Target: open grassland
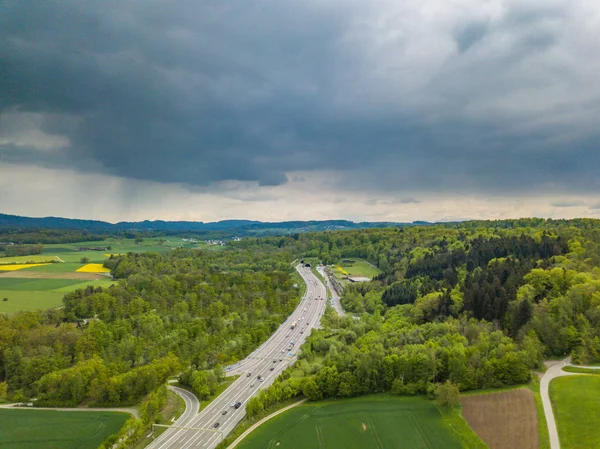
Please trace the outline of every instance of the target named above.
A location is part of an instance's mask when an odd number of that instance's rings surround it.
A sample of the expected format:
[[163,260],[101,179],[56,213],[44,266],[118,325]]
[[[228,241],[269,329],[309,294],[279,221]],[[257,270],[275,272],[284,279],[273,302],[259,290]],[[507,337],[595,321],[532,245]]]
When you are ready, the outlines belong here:
[[594,376],[582,375],[557,378],[550,383],[550,396],[557,424],[559,437],[562,449],[585,449],[600,448],[600,432],[598,427],[600,422],[600,376]]
[[117,433],[129,417],[127,413],[103,412],[74,412],[35,410],[0,410],[0,448],[9,449],[95,449],[106,439],[111,435]]
[[340,264],[333,266],[333,273],[339,280],[345,276],[353,276],[366,277],[371,279],[376,276],[381,272],[378,268],[361,259],[351,258],[353,259],[344,259]]
[[105,267],[101,264],[87,264],[82,267],[76,270],[77,272],[92,273],[109,273],[110,271],[109,269]]
[[[36,310],[41,310],[61,307],[64,292],[48,291],[27,291],[5,290],[0,290],[0,313],[13,314],[19,311]],[[4,301],[5,297],[9,301]]]
[[33,264],[10,264],[0,265],[0,271],[16,271],[24,269],[37,267],[39,266],[43,266],[46,264],[35,264],[31,263]]
[[[117,282],[106,279],[88,281],[84,280],[29,278],[6,278],[0,276],[0,313],[14,314],[19,311],[32,310],[38,310],[62,307],[62,297],[68,292],[86,288],[88,286],[107,288]],[[8,301],[3,301],[5,297]]]
[[463,417],[475,432],[492,449],[537,449],[539,446],[537,413],[536,404],[531,390],[524,388],[494,393],[464,396],[461,399]]
[[46,263],[59,262],[58,258],[55,256],[47,254],[49,255],[32,255],[24,256],[4,257],[0,257],[0,265],[9,264],[18,264],[41,263]]
[[458,449],[463,447],[449,428],[445,424],[439,411],[428,401],[423,398],[412,398],[377,395],[343,400],[305,403],[275,417],[258,428],[238,445],[239,449],[279,448],[309,449],[317,448],[338,449],[387,448],[404,449]]
[[51,279],[29,278],[24,278],[0,277],[0,290],[37,291],[53,290],[71,286],[77,284],[81,284],[82,281],[66,279]]

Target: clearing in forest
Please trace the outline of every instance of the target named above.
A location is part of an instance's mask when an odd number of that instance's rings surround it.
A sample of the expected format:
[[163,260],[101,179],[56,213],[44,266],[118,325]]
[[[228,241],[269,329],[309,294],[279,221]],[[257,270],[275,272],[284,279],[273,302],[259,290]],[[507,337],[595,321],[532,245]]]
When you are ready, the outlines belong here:
[[537,449],[539,445],[537,409],[532,392],[528,389],[521,388],[519,389],[495,393],[472,395],[461,397],[462,413],[466,421],[479,437],[492,449]]
[[600,433],[598,429],[598,423],[600,423],[600,376],[592,375],[581,375],[556,378],[550,382],[550,396],[557,426],[560,442],[562,449],[596,449],[600,447]]
[[394,449],[458,449],[462,447],[445,423],[437,408],[424,398],[385,396],[376,395],[357,398],[324,401],[299,405],[273,418],[259,427],[238,445],[239,449],[287,448],[302,449],[324,448],[331,449],[361,449],[365,448]]
[[4,449],[62,449],[66,448],[95,449],[108,437],[118,432],[130,415],[126,413],[108,412],[31,410],[24,409],[12,410],[0,409],[0,446]]
[[356,258],[354,259],[344,259],[340,264],[333,267],[333,274],[340,279],[346,276],[366,277],[371,279],[381,273],[379,269],[366,261],[361,259]]

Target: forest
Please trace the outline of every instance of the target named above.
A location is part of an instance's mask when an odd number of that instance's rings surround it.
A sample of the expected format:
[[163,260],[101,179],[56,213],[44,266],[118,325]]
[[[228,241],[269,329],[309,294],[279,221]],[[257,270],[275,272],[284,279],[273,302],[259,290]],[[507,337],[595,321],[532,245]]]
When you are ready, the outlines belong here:
[[328,308],[320,330],[314,330],[302,348],[297,364],[283,373],[275,383],[247,404],[250,416],[272,404],[301,394],[311,399],[354,396],[374,392],[436,395],[444,385],[461,391],[525,383],[546,357],[572,355],[576,363],[600,362],[600,224],[597,220],[558,220],[525,219],[517,220],[294,234],[289,236],[244,239],[230,243],[221,251],[178,249],[164,254],[134,253],[107,258],[105,265],[119,283],[107,289],[91,287],[66,294],[61,309],[0,316],[0,400],[24,401],[35,397],[38,404],[58,406],[142,404],[146,423],[153,420],[164,401],[166,379],[176,374],[201,397],[211,396],[222,377],[223,367],[244,357],[266,339],[296,306],[301,292],[292,262],[297,258],[310,257],[335,265],[344,258],[364,258],[382,271],[372,282],[347,285],[341,303],[350,314],[341,317]]
[[284,252],[261,249],[204,252],[180,249],[164,255],[147,253],[113,257],[106,262],[120,282],[107,289],[89,287],[66,295],[63,309],[38,312],[24,312],[11,317],[0,315],[0,385],[4,384],[4,395],[18,402],[35,397],[39,405],[74,406],[79,404],[96,405],[134,404],[165,383],[166,379],[184,368],[211,370],[238,360],[263,342],[294,308],[298,300],[298,293],[288,255]]
[[269,389],[253,400],[250,409],[253,414],[274,402],[301,394],[313,399],[389,391],[399,394],[435,393],[440,386],[449,383],[460,391],[527,383],[533,369],[538,369],[545,358],[571,354],[576,363],[600,362],[600,221],[587,219],[559,220],[523,219],[420,227],[306,234],[244,242],[246,246],[268,244],[332,264],[344,258],[361,257],[379,267],[382,273],[371,282],[346,285],[341,304],[356,317],[339,317],[329,310],[322,330],[314,331],[304,348],[299,363],[287,372]]

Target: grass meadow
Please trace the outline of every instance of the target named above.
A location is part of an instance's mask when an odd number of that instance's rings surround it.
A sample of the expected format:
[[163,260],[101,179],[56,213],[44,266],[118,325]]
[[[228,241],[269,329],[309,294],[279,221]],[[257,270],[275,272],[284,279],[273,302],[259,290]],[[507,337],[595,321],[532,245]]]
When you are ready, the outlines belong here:
[[117,433],[129,417],[127,413],[105,412],[32,410],[22,409],[0,409],[0,448],[9,449],[95,449],[106,439],[111,435]]
[[556,378],[550,384],[550,396],[558,429],[559,437],[562,449],[595,449],[600,447],[600,432],[597,427],[600,422],[600,376],[583,375]]
[[384,395],[372,395],[358,398],[310,403],[305,403],[275,417],[258,428],[238,445],[238,449],[255,449],[278,448],[311,449],[315,448],[342,449],[382,448],[387,449],[459,449],[463,447],[450,428],[446,424],[437,408],[430,401],[417,397],[399,397]]
[[376,267],[361,259],[353,258],[351,259],[347,259],[341,263],[333,267],[333,273],[338,279],[342,279],[345,276],[355,276],[366,277],[371,279],[382,272]]

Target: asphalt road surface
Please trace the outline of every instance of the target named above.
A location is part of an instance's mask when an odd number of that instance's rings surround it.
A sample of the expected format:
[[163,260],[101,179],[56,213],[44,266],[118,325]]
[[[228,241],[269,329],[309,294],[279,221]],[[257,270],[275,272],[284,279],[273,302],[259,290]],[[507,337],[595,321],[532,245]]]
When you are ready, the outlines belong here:
[[[227,376],[240,375],[238,379],[199,413],[188,413],[188,408],[198,410],[198,399],[189,394],[184,397],[186,404],[186,412],[166,431],[147,447],[153,449],[182,449],[195,448],[212,449],[225,438],[245,415],[245,405],[250,398],[256,395],[258,391],[271,385],[283,370],[295,362],[297,352],[312,328],[317,328],[326,306],[326,288],[310,269],[298,265],[297,269],[307,285],[306,293],[295,310],[267,341],[244,360],[227,369]],[[231,405],[239,401],[242,405],[237,410]],[[259,374],[263,379],[263,383],[258,380]],[[296,326],[291,329],[293,322]]]
[[341,304],[341,300],[337,292],[332,283],[330,278],[326,272],[321,266],[317,269],[326,281],[330,293],[331,299],[331,304],[338,314],[338,315],[343,316],[346,314]]

